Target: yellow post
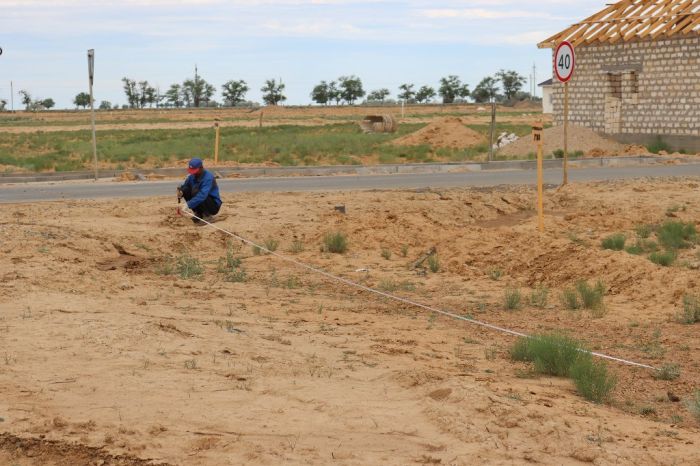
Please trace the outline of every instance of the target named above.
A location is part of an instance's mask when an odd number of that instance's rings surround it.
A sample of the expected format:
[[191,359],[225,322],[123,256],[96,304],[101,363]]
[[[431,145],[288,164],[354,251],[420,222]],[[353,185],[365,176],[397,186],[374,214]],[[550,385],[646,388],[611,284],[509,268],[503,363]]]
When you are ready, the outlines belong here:
[[563,123],[564,127],[564,148],[563,171],[563,181],[562,185],[568,185],[568,128],[569,106],[569,83],[565,81],[564,86],[564,119]]
[[538,123],[533,126],[533,139],[537,147],[537,173],[538,195],[538,228],[541,234],[544,232],[544,206],[543,195],[544,197],[543,188],[543,123]]
[[220,136],[220,127],[218,122],[216,123],[215,124],[215,144],[214,159],[215,165],[218,165],[219,159]]

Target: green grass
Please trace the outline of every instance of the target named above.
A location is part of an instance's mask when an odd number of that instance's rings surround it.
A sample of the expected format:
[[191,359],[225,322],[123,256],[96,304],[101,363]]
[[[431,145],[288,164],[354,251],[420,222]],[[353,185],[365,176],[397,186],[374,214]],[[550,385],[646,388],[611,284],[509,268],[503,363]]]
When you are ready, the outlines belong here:
[[246,281],[247,276],[245,271],[242,267],[242,260],[239,258],[234,256],[233,251],[229,249],[226,256],[219,259],[218,263],[217,272],[223,275],[225,282],[241,283]]
[[522,295],[520,290],[516,288],[507,287],[504,293],[504,308],[509,311],[516,310],[520,309],[522,305]]
[[618,251],[622,251],[625,247],[626,237],[622,234],[614,234],[603,239],[602,244],[603,249]]
[[511,349],[511,356],[514,360],[532,362],[537,372],[542,374],[566,377],[569,376],[571,367],[581,354],[582,347],[579,342],[566,336],[558,334],[549,334],[545,335],[537,335],[530,338],[519,338]]
[[544,285],[539,285],[536,289],[532,290],[529,301],[531,306],[542,309],[546,308],[548,301],[549,293],[549,289],[543,286]]
[[598,403],[607,401],[616,384],[616,378],[607,372],[607,366],[604,362],[594,360],[592,355],[576,340],[560,334],[550,334],[546,335],[537,335],[530,338],[519,338],[510,350],[511,358],[518,361],[532,362],[537,373],[563,377],[571,377],[579,393],[588,400]]
[[657,136],[652,143],[647,146],[647,150],[652,153],[657,154],[662,151],[671,152],[670,146],[665,142],[661,136]]
[[653,226],[649,225],[638,225],[635,229],[636,234],[639,239],[648,239],[651,235],[653,232]]
[[347,237],[344,233],[338,232],[333,233],[328,233],[324,236],[323,241],[323,246],[322,248],[323,252],[342,254],[346,252],[348,248],[348,242]]
[[595,361],[591,355],[583,354],[575,361],[570,370],[570,375],[573,380],[578,392],[585,398],[590,401],[597,403],[603,403],[609,400],[612,392],[616,385],[617,381],[615,376],[608,373],[607,366],[603,361]]
[[264,243],[264,247],[269,251],[274,253],[277,249],[279,245],[279,241],[273,238],[267,238]]
[[156,268],[156,273],[163,275],[178,275],[180,278],[185,279],[200,278],[204,273],[204,268],[199,260],[190,256],[189,254],[183,254],[176,257],[169,257]]
[[655,252],[649,255],[649,260],[652,262],[663,267],[670,267],[676,261],[677,257],[677,253],[673,251],[665,251],[663,252]]
[[297,239],[293,240],[291,245],[289,249],[289,252],[293,254],[298,254],[304,251],[304,243],[300,240]]
[[656,234],[659,241],[667,250],[675,250],[689,248],[698,239],[697,230],[694,224],[675,221],[670,221],[665,223],[657,230]]
[[599,280],[594,286],[583,280],[579,280],[573,288],[566,288],[563,292],[561,298],[561,302],[567,309],[571,310],[586,309],[592,311],[595,317],[601,317],[605,312],[604,297],[606,292],[604,283]]
[[433,255],[429,256],[427,262],[428,262],[428,266],[431,272],[436,273],[440,271],[441,267],[438,255],[436,254],[431,254]]

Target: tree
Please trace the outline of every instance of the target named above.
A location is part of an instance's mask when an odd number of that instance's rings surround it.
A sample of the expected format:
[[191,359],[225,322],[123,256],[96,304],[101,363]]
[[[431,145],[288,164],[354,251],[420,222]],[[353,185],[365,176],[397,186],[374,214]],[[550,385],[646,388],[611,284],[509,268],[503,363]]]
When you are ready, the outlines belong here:
[[179,84],[172,84],[169,89],[165,94],[165,99],[168,104],[176,108],[180,108],[184,105],[183,98],[183,87]]
[[25,107],[26,110],[29,111],[32,105],[33,101],[30,93],[26,90],[21,90],[17,93],[22,97],[21,102]]
[[235,81],[236,80],[231,80],[222,85],[222,95],[225,102],[231,106],[235,106],[245,101],[245,95],[250,89],[245,81],[241,80]]
[[356,100],[365,96],[365,92],[363,88],[362,81],[357,76],[351,75],[353,76],[343,76],[339,78],[340,94],[343,100],[345,100],[348,104],[353,105]]
[[[99,106],[100,111],[101,110],[108,110],[112,109],[112,105],[111,102],[102,100]],[[116,109],[116,106],[115,107]]]
[[438,91],[443,100],[443,103],[448,104],[454,103],[455,100],[460,97],[464,98],[470,95],[468,85],[462,83],[458,76],[454,75],[451,75],[440,80],[441,85]]
[[337,86],[336,81],[331,81],[328,85],[328,93],[329,101],[334,101],[336,105],[339,105],[342,99],[342,94],[341,90]]
[[330,89],[329,85],[326,81],[322,81],[312,89],[310,96],[312,101],[320,105],[327,105],[331,101],[331,97],[329,93]]
[[427,102],[433,99],[437,95],[435,89],[429,86],[423,86],[416,92],[415,99],[418,103],[422,103]]
[[409,101],[413,100],[416,94],[414,90],[414,84],[403,84],[399,86],[400,92],[397,97],[405,102],[409,102]]
[[215,87],[210,84],[205,80],[201,78],[196,74],[194,79],[189,79],[183,82],[182,86],[184,99],[188,107],[193,105],[195,107],[200,107],[203,102],[207,103],[215,93]]
[[390,93],[389,89],[383,88],[381,89],[375,90],[369,93],[367,99],[368,101],[373,102],[384,102],[386,98],[390,95]]
[[126,96],[129,107],[134,108],[138,107],[139,103],[139,94],[137,89],[137,85],[136,81],[125,77],[123,79],[122,77],[123,87]]
[[282,102],[286,100],[286,96],[284,96],[283,92],[286,86],[280,81],[279,83],[274,79],[266,80],[265,85],[261,89],[263,101],[268,105],[277,105]]
[[0,99],[0,112],[1,112],[6,110],[7,100],[3,99]]
[[501,70],[496,75],[496,77],[501,83],[506,100],[510,100],[516,96],[526,82],[526,78],[520,75],[515,71],[509,71]]
[[40,106],[47,110],[52,108],[55,107],[55,102],[52,98],[48,98],[40,101],[38,103]]
[[89,104],[90,106],[90,95],[84,92],[81,92],[75,96],[73,103],[78,107],[83,107],[84,110]]
[[484,103],[496,101],[498,96],[498,82],[496,78],[492,77],[486,77],[476,86],[471,95],[474,100],[478,103]]

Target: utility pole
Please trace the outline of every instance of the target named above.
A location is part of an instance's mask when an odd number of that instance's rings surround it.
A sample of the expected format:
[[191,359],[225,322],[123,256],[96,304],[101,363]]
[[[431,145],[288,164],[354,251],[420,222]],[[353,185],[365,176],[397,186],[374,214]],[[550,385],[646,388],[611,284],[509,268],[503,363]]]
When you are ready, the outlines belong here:
[[98,179],[98,165],[96,141],[95,117],[93,91],[94,73],[94,49],[88,49],[89,86],[92,127],[92,140],[94,164],[94,176],[96,182]]
[[196,108],[199,108],[200,101],[199,100],[200,97],[198,79],[198,69],[196,63],[195,66],[195,76],[194,91],[193,95],[194,103]]
[[11,86],[11,112],[14,113],[14,94],[13,85],[13,81],[10,82]]
[[533,98],[537,97],[537,70],[536,65],[537,64],[533,63],[533,90],[532,94]]

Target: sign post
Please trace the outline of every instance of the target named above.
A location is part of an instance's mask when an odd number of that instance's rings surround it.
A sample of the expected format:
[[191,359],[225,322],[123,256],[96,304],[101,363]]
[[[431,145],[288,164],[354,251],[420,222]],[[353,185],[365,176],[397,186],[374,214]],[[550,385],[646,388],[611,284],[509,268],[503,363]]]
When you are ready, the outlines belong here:
[[564,154],[563,169],[564,175],[562,185],[568,185],[568,128],[569,106],[569,82],[572,78],[574,73],[576,63],[574,47],[570,42],[564,41],[558,46],[554,55],[554,68],[557,79],[564,84],[564,112],[563,116],[564,138]]
[[215,166],[218,165],[219,159],[220,134],[220,126],[218,122],[216,122],[214,126],[215,126],[215,149],[214,158]]
[[544,232],[544,223],[543,180],[543,122],[539,122],[532,126],[533,141],[537,148],[537,168],[538,204],[538,228],[541,234]]
[[94,178],[96,182],[98,179],[98,163],[96,143],[95,113],[94,106],[93,90],[94,76],[94,49],[88,49],[89,86],[92,127],[92,144],[93,148],[94,170]]

